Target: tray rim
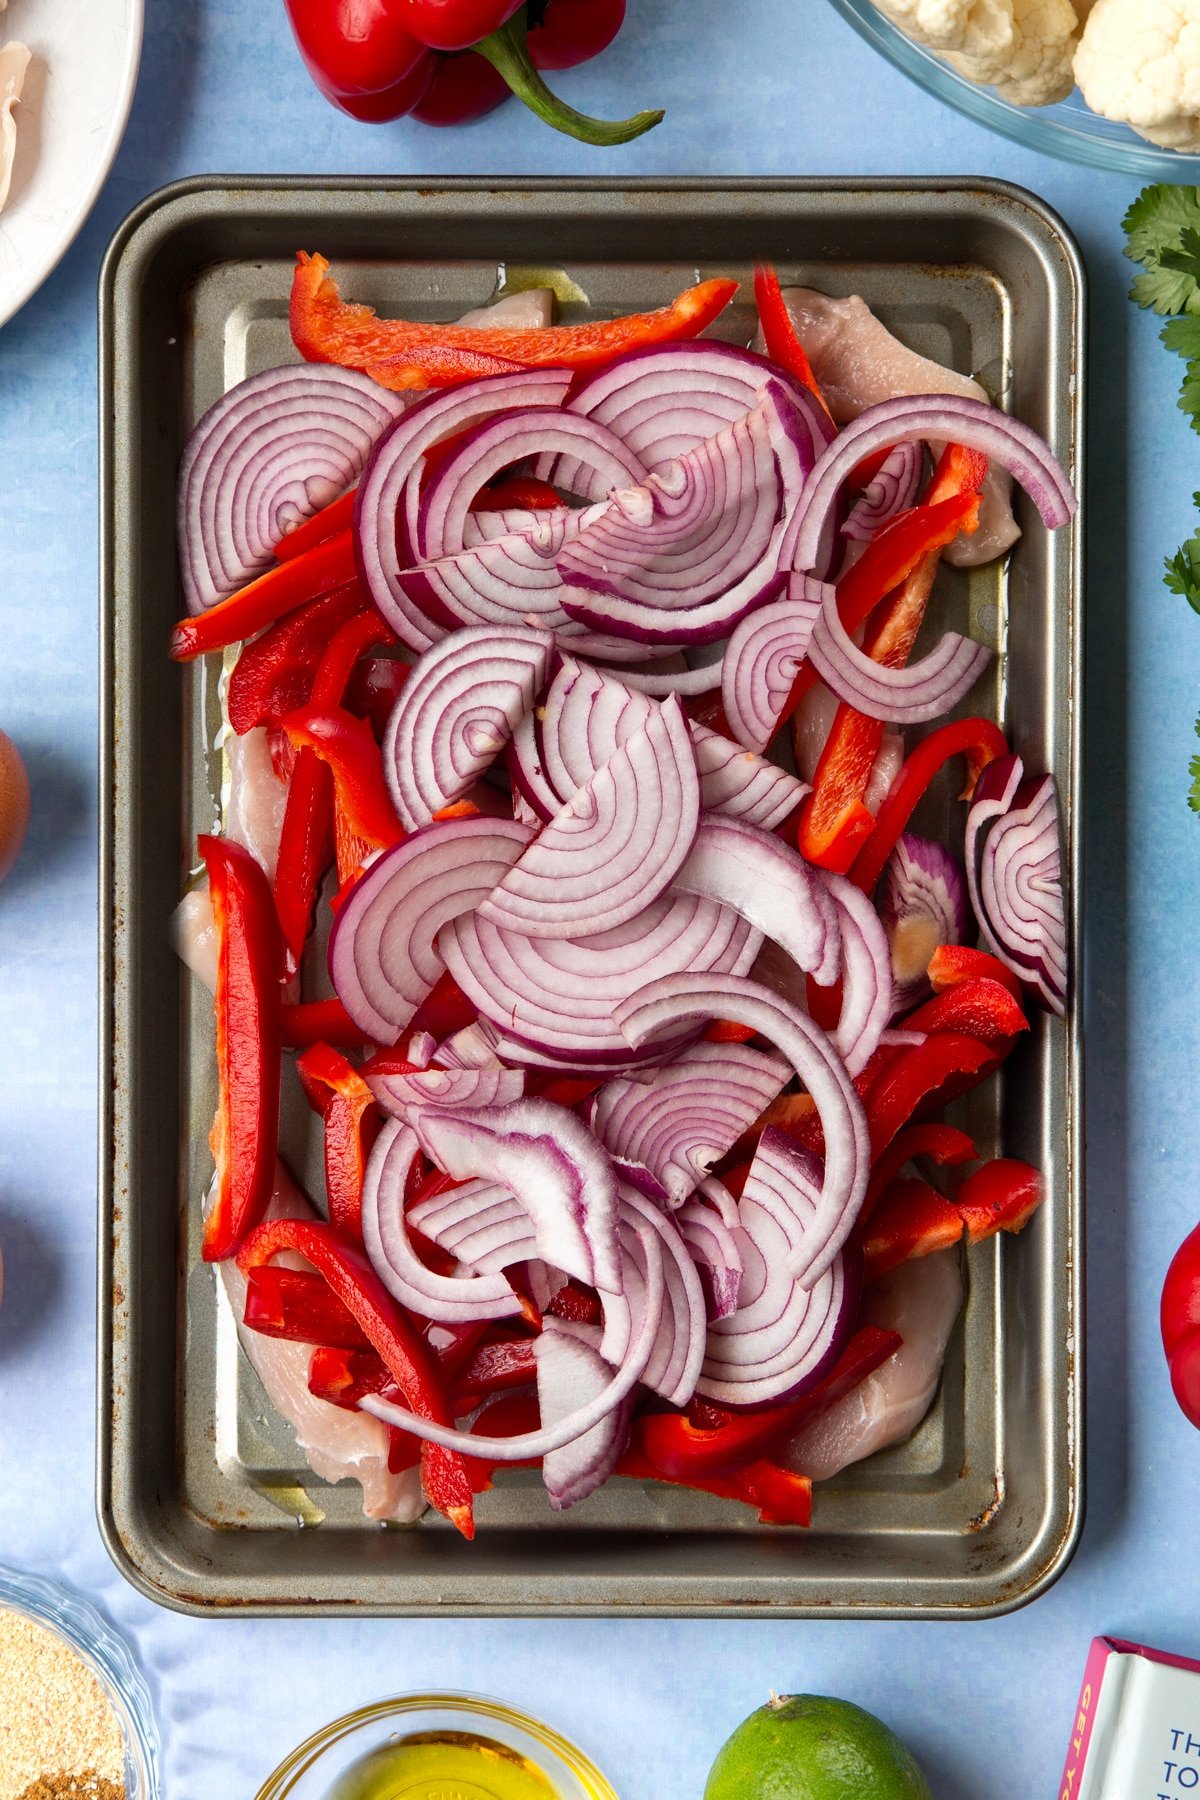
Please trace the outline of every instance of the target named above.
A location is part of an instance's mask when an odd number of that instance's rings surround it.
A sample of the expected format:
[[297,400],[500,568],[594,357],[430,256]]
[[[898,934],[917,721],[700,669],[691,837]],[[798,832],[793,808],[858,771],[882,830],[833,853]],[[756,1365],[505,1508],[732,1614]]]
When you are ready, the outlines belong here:
[[[140,238],[149,244],[170,237],[178,203],[198,198],[264,200],[271,196],[485,195],[518,191],[532,195],[647,194],[695,196],[883,194],[922,196],[978,194],[1028,213],[1055,240],[1070,282],[1069,313],[1077,357],[1075,379],[1062,397],[1077,487],[1085,496],[1088,278],[1082,251],[1070,227],[1047,202],[1017,183],[986,176],[639,177],[525,175],[376,177],[324,175],[221,174],[193,176],[164,185],[138,203],[118,226],[104,254],[98,282],[99,517],[99,891],[98,895],[99,1039],[96,1517],[102,1540],[118,1570],[142,1595],[169,1609],[200,1618],[235,1612],[250,1616],[510,1616],[958,1620],[999,1618],[1034,1602],[1060,1579],[1079,1548],[1086,1512],[1085,1107],[1083,1049],[1084,958],[1083,889],[1085,504],[1071,521],[1073,630],[1066,644],[1072,833],[1065,846],[1069,877],[1068,919],[1075,964],[1066,1028],[1070,1076],[1067,1094],[1069,1265],[1065,1280],[1068,1333],[1072,1343],[1067,1399],[1067,1457],[1057,1542],[1043,1521],[1031,1543],[1052,1542],[1027,1585],[1000,1598],[932,1604],[796,1604],[696,1602],[667,1605],[566,1601],[528,1606],[434,1600],[425,1603],[338,1599],[200,1598],[173,1590],[140,1564],[124,1533],[113,1481],[115,1262],[126,1235],[114,1218],[114,1142],[117,1111],[114,1076],[115,792],[118,762],[114,726],[115,555],[113,394],[117,280],[123,259]],[[983,1578],[993,1590],[1004,1583],[1002,1575]]]

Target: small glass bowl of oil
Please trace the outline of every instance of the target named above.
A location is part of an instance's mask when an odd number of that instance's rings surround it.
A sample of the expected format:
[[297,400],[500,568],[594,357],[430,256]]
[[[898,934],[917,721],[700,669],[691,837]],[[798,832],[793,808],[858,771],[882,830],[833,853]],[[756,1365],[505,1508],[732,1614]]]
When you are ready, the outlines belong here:
[[327,1725],[295,1750],[258,1791],[257,1800],[618,1800],[614,1789],[585,1755],[553,1729],[500,1701],[464,1693],[401,1696],[367,1705]]

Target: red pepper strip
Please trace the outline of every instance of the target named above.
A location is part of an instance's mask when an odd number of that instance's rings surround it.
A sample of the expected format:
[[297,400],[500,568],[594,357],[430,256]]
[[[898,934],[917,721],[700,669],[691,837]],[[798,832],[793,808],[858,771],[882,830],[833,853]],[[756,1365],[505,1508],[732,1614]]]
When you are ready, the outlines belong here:
[[900,769],[877,816],[873,832],[861,848],[850,871],[850,879],[867,894],[872,892],[897,842],[935,775],[952,756],[962,753],[968,757],[968,783],[966,794],[968,798],[982,769],[999,756],[1008,754],[1008,745],[999,727],[983,717],[970,717],[948,723],[926,736],[914,749]]
[[281,562],[293,560],[318,544],[326,541],[352,526],[357,490],[353,488],[308,518],[281,539],[274,549],[275,558]]
[[867,1282],[873,1281],[906,1261],[950,1247],[962,1240],[964,1220],[953,1204],[922,1179],[900,1177],[892,1183],[872,1216],[864,1241],[864,1277]]
[[548,1313],[572,1322],[599,1325],[602,1320],[601,1307],[597,1296],[573,1281],[567,1281],[559,1290],[546,1308]]
[[287,615],[242,649],[228,683],[227,705],[230,725],[239,736],[259,725],[276,725],[283,716],[309,700],[320,664],[331,637],[347,620],[367,610],[369,603],[358,582],[353,582]]
[[489,1321],[474,1321],[451,1325],[439,1322],[431,1322],[425,1335],[432,1344],[432,1333],[448,1334],[450,1341],[436,1346],[439,1366],[444,1384],[449,1386],[462,1366],[472,1356],[484,1338],[494,1338],[495,1328]]
[[319,1042],[343,1049],[360,1047],[366,1040],[361,1028],[352,1020],[339,1000],[333,998],[294,1004],[284,1004],[281,1010],[282,1041],[287,1048],[306,1049]]
[[663,1477],[685,1480],[694,1475],[732,1475],[794,1435],[802,1425],[853,1390],[896,1351],[902,1341],[896,1333],[867,1325],[854,1334],[830,1374],[810,1392],[793,1400],[752,1412],[727,1412],[713,1408],[720,1421],[714,1425],[698,1425],[684,1413],[668,1412],[644,1415],[638,1422],[635,1435],[638,1449]]
[[371,1074],[381,1074],[404,1075],[422,1072],[422,1065],[413,1062],[404,1056],[396,1046],[379,1050],[360,1066],[357,1072],[363,1078]]
[[[786,1093],[777,1097],[761,1115],[736,1148],[744,1144],[756,1144],[761,1131],[769,1125],[776,1126],[814,1154],[823,1157],[825,1149],[822,1124],[814,1102],[808,1094]],[[902,1046],[886,1045],[878,1048],[858,1076],[853,1078],[853,1084],[861,1099],[865,1099],[877,1077],[905,1052]],[[728,1186],[728,1178],[722,1174],[721,1178]]]
[[973,1245],[1001,1230],[1016,1233],[1024,1227],[1042,1200],[1044,1189],[1043,1178],[1037,1169],[1023,1161],[1001,1158],[986,1163],[969,1177],[954,1197],[953,1204],[966,1225],[968,1240]]
[[332,770],[337,804],[351,830],[373,847],[386,848],[405,837],[385,783],[379,749],[369,727],[339,706],[314,706],[299,708],[285,717],[283,727],[297,748],[310,747]]
[[[398,642],[395,635],[372,606],[341,624],[327,641],[313,684],[311,697],[314,706],[335,706],[341,703],[354,670],[360,658],[369,650],[378,646],[392,647]],[[400,664],[407,674],[409,665]]]
[[483,489],[473,502],[473,511],[490,512],[510,509],[535,511],[559,509],[564,504],[558,491],[547,483],[527,474],[509,477]]
[[1026,1014],[1007,986],[987,977],[979,977],[962,983],[924,1003],[902,1021],[903,1029],[927,1032],[961,1032],[994,1045],[1029,1028]]
[[603,1083],[602,1077],[584,1077],[554,1076],[548,1071],[527,1071],[525,1087],[526,1094],[531,1097],[538,1097],[572,1110],[594,1094]]
[[450,974],[445,972],[419,1006],[408,1027],[409,1032],[428,1032],[441,1041],[475,1022],[478,1016],[477,1011]]
[[333,786],[329,769],[310,748],[299,750],[288,785],[274,887],[275,904],[285,944],[289,977],[297,972],[310,929],[317,892],[331,853]]
[[979,1083],[1002,1059],[996,1048],[966,1035],[947,1032],[929,1036],[923,1044],[906,1049],[875,1078],[865,1098],[873,1158],[877,1158],[915,1113],[917,1109],[946,1094],[948,1088],[956,1095]]
[[1200,1225],[1182,1243],[1172,1259],[1163,1287],[1160,1308],[1160,1328],[1175,1397],[1184,1414],[1193,1425],[1200,1429]]
[[219,941],[215,1011],[219,1099],[210,1141],[216,1169],[216,1198],[205,1223],[202,1254],[207,1262],[229,1257],[266,1208],[274,1185],[277,1150],[281,1053],[280,1004],[283,954],[271,891],[264,872],[248,851],[226,839],[202,834],[197,844],[208,871],[210,895]]
[[806,1477],[795,1475],[761,1459],[731,1476],[693,1474],[673,1476],[657,1468],[638,1446],[636,1426],[634,1440],[618,1462],[615,1473],[629,1478],[656,1481],[744,1503],[757,1508],[762,1523],[789,1524],[805,1527],[811,1523],[811,1481]]
[[[812,863],[845,874],[875,823],[864,799],[884,733],[883,721],[867,716],[844,701],[838,707],[813,775],[813,790],[804,803],[798,841],[800,852]],[[864,643],[864,652],[881,666],[896,669],[906,666],[920,629],[941,558],[940,547],[929,550],[882,607]],[[987,457],[952,443],[945,448],[922,502],[923,507],[979,492],[988,469]]]
[[754,296],[768,356],[783,369],[797,378],[814,396],[832,423],[832,417],[783,296],[778,274],[772,265],[760,265],[754,271]]
[[[494,1401],[481,1412],[470,1428],[473,1435],[513,1437],[527,1434],[540,1429],[540,1412],[535,1398],[528,1394],[508,1394]],[[489,1459],[467,1456],[465,1461],[474,1491],[480,1493],[491,1489],[496,1468],[529,1468],[538,1466],[538,1460],[525,1460],[501,1465]]]
[[[314,1350],[310,1363],[308,1382],[309,1391],[317,1398],[350,1411],[357,1411],[361,1399],[371,1392],[399,1404],[404,1404],[404,1396],[375,1350],[347,1350],[323,1346]],[[421,1440],[388,1424],[389,1470],[393,1475],[417,1466],[420,1459]]]
[[[328,1283],[361,1326],[400,1389],[410,1411],[443,1425],[453,1425],[453,1418],[432,1357],[410,1323],[379,1280],[362,1250],[345,1239],[334,1226],[320,1221],[281,1219],[259,1225],[242,1246],[237,1261],[246,1275],[284,1250],[298,1251]],[[471,1492],[462,1458],[455,1452],[426,1443],[421,1452],[422,1480],[427,1499],[469,1539],[474,1533]]]
[[456,1412],[465,1413],[486,1396],[530,1385],[537,1380],[533,1338],[525,1337],[483,1344],[474,1350],[456,1371],[450,1397]]
[[927,967],[929,979],[936,993],[950,990],[962,983],[984,978],[1000,983],[1019,1001],[1024,997],[1018,976],[997,958],[989,953],[959,945],[941,945],[934,952]]
[[926,1156],[940,1166],[957,1166],[977,1159],[978,1153],[974,1142],[968,1134],[943,1122],[930,1122],[901,1130],[874,1162],[859,1221],[863,1226],[871,1217],[884,1194],[905,1165],[919,1156]]
[[344,1056],[324,1043],[318,1043],[297,1059],[297,1070],[308,1092],[309,1084],[323,1085],[332,1096],[323,1110],[325,1179],[330,1222],[358,1243],[362,1238],[362,1193],[367,1160],[378,1130],[378,1121],[373,1114],[374,1096],[362,1075]]
[[[907,579],[923,558],[933,550],[943,548],[965,529],[973,529],[978,519],[979,495],[966,494],[930,505],[921,504],[898,514],[874,536],[857,562],[837,581],[838,613],[847,631],[853,634],[886,596]],[[781,718],[789,716],[818,678],[807,658],[797,673]]]
[[369,722],[377,738],[381,739],[397,699],[411,671],[411,665],[398,659],[386,656],[361,658],[352,674],[343,699],[346,709]]
[[287,1268],[267,1266],[249,1272],[243,1323],[262,1334],[282,1339],[348,1350],[370,1350],[370,1343],[358,1323],[319,1275]]
[[327,595],[357,579],[352,536],[348,530],[285,563],[281,563],[225,599],[200,614],[180,621],[172,632],[168,650],[172,660],[185,661],[248,639],[299,607]]
[[733,1021],[716,1020],[709,1025],[704,1034],[704,1041],[712,1043],[747,1043],[755,1034],[754,1029]]
[[684,292],[659,311],[610,320],[540,329],[494,329],[378,319],[371,307],[342,302],[325,257],[299,252],[291,299],[291,332],[297,348],[307,360],[331,362],[364,369],[383,385],[396,390],[458,382],[480,371],[468,365],[488,361],[523,367],[591,368],[629,350],[693,338],[711,324],[733,298],[739,284],[726,280],[710,280]]

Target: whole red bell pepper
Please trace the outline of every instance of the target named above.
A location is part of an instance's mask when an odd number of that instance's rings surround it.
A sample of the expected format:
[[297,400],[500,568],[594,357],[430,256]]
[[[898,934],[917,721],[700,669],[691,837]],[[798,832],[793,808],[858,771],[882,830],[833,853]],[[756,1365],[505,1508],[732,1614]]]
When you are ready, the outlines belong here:
[[305,553],[274,566],[241,589],[201,613],[181,620],[174,628],[168,645],[171,659],[184,662],[250,638],[298,608],[358,581],[351,534],[349,530],[317,544]]
[[864,1277],[869,1283],[911,1259],[948,1248],[961,1241],[965,1222],[954,1205],[924,1180],[903,1176],[892,1182],[871,1216],[864,1238]]
[[215,999],[218,1106],[210,1140],[216,1171],[216,1195],[203,1229],[203,1258],[211,1262],[227,1258],[262,1216],[273,1190],[277,1155],[281,1056],[280,1015],[283,950],[270,887],[263,870],[247,850],[227,839],[202,834],[197,844],[208,871],[210,896],[219,942]]
[[942,945],[937,947],[928,965],[927,973],[935,993],[947,992],[960,984],[982,978],[997,982],[1006,987],[1018,1002],[1022,1000],[1022,987],[1018,976],[997,958],[987,952],[960,945]]
[[1043,1178],[1036,1168],[1018,1159],[999,1158],[986,1163],[967,1179],[954,1197],[953,1204],[965,1224],[969,1243],[977,1243],[1001,1230],[1016,1233],[1022,1229],[1042,1201],[1044,1190]]
[[319,1042],[297,1059],[297,1071],[307,1092],[323,1087],[328,1097],[322,1109],[324,1125],[324,1163],[329,1220],[358,1244],[362,1241],[362,1193],[367,1161],[379,1128],[373,1093],[360,1072],[339,1051]]
[[324,256],[298,252],[289,311],[293,341],[305,359],[363,369],[382,385],[394,390],[456,384],[477,374],[497,373],[515,367],[560,367],[582,369],[604,363],[626,351],[695,337],[723,311],[737,291],[737,282],[719,279],[701,282],[658,311],[587,323],[537,329],[492,328],[421,323],[379,318],[369,306],[343,302]]
[[[265,1264],[282,1251],[296,1251],[308,1261],[355,1318],[386,1366],[410,1411],[444,1426],[453,1426],[452,1414],[432,1356],[402,1311],[388,1293],[364,1253],[333,1226],[322,1221],[283,1218],[259,1225],[243,1243],[237,1259],[244,1274]],[[471,1486],[461,1455],[426,1442],[421,1451],[422,1482],[428,1500],[468,1538],[474,1535]]]
[[445,55],[434,55],[434,75],[420,99],[411,109],[412,116],[423,124],[443,128],[474,122],[497,108],[511,97],[511,90],[503,77],[486,58],[471,51]]
[[1162,1291],[1160,1311],[1161,1334],[1176,1400],[1190,1423],[1200,1429],[1200,1228],[1199,1224],[1183,1242],[1171,1262]]
[[961,1032],[996,1046],[1029,1028],[1026,1014],[1007,986],[982,975],[947,990],[921,1005],[903,1020],[903,1029],[927,1032]]
[[968,761],[968,780],[964,797],[969,797],[983,767],[1009,750],[1001,729],[983,717],[968,717],[939,727],[924,738],[909,755],[892,784],[876,818],[874,828],[859,851],[850,870],[850,879],[865,892],[871,893],[917,805],[938,772],[953,755],[964,754]]
[[243,1323],[263,1335],[350,1351],[371,1352],[370,1342],[356,1320],[319,1275],[292,1269],[267,1265],[249,1272]]
[[379,122],[404,116],[419,101],[434,74],[435,61],[427,46],[407,29],[402,9],[391,0],[284,0],[302,59],[318,88],[332,103],[359,120]]

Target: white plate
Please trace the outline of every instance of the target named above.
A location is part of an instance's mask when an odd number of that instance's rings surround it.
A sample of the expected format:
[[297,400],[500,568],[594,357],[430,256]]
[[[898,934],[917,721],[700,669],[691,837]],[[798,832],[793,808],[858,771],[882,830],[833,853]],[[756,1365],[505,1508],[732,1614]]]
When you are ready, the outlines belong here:
[[143,32],[143,0],[13,0],[0,15],[0,43],[15,38],[27,44],[33,56],[16,110],[17,148],[9,199],[0,215],[0,325],[9,319],[53,270],[86,220],[115,158],[125,128],[135,86]]

